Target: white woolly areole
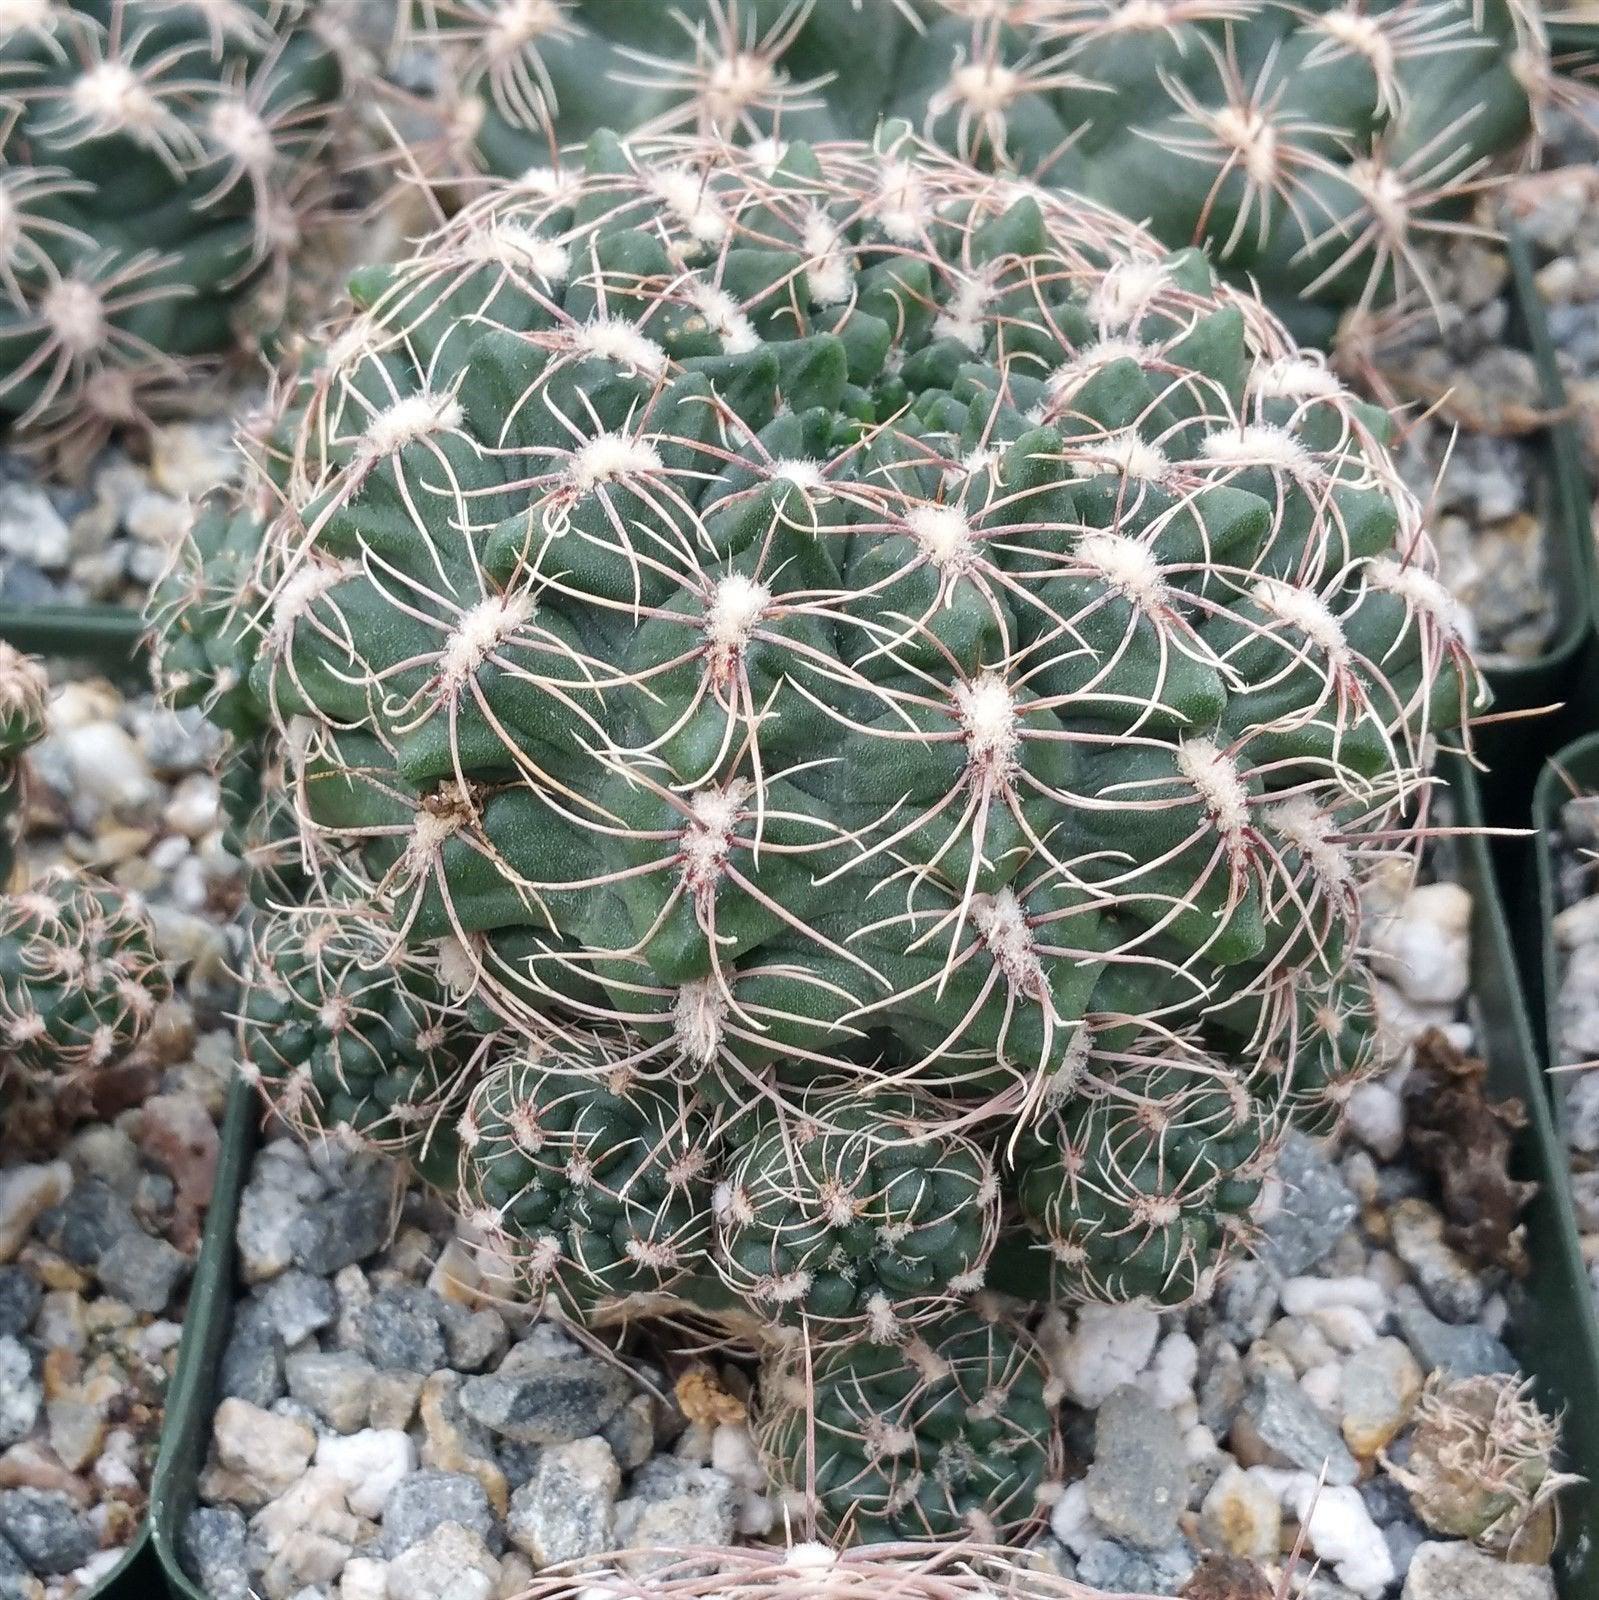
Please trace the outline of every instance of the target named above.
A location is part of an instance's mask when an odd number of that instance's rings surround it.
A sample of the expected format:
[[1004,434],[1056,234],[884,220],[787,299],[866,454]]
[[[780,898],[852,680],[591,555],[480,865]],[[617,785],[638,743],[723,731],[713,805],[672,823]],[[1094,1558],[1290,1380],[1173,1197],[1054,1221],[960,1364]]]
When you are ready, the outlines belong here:
[[1258,581],[1252,589],[1253,598],[1270,614],[1296,628],[1321,649],[1330,660],[1341,664],[1349,658],[1348,644],[1340,621],[1318,594],[1306,589],[1268,576]]
[[1169,278],[1167,266],[1156,259],[1135,257],[1112,264],[1089,295],[1087,307],[1090,316],[1104,330],[1123,329],[1141,319],[1155,295],[1167,285]]
[[700,242],[710,244],[720,242],[729,232],[729,222],[709,191],[704,175],[684,168],[669,168],[646,174],[646,181],[649,188],[686,227],[691,236]]
[[486,53],[493,59],[504,59],[520,52],[528,45],[554,31],[561,21],[563,8],[553,0],[501,0],[483,31],[483,45]]
[[837,1552],[823,1544],[815,1542],[800,1542],[790,1547],[783,1555],[783,1565],[802,1570],[825,1572],[836,1566],[840,1558]]
[[1154,554],[1146,545],[1131,537],[1107,531],[1096,531],[1081,538],[1074,550],[1074,556],[1125,597],[1146,612],[1165,607],[1169,600],[1169,590]]
[[759,348],[760,340],[753,325],[730,294],[719,287],[696,279],[691,281],[687,290],[689,298],[709,326],[719,337],[727,354],[743,354]]
[[714,127],[723,128],[730,124],[736,125],[746,111],[759,104],[772,88],[777,78],[775,64],[770,58],[755,51],[737,50],[712,62],[703,80],[700,103],[705,116]]
[[736,780],[725,787],[708,787],[695,792],[687,799],[692,819],[683,831],[680,847],[682,858],[682,877],[692,890],[714,888],[731,849],[733,833],[751,786],[743,780]]
[[992,291],[990,283],[982,276],[962,276],[936,320],[933,331],[935,336],[955,339],[974,352],[981,352],[985,346],[987,333],[986,307]]
[[1324,886],[1333,891],[1342,890],[1351,884],[1353,876],[1348,851],[1333,837],[1337,830],[1335,819],[1307,796],[1294,795],[1272,808],[1267,816],[1267,822],[1277,834],[1297,848]]
[[572,195],[578,186],[578,180],[574,174],[561,172],[544,165],[531,165],[513,180],[514,188],[524,194],[563,202]]
[[1220,833],[1233,845],[1240,841],[1249,823],[1249,794],[1233,759],[1208,738],[1201,737],[1184,741],[1178,745],[1176,758],[1180,770],[1193,786]]
[[719,580],[705,614],[705,633],[717,659],[728,660],[743,651],[771,599],[770,589],[744,574],[732,573]]
[[1400,173],[1377,158],[1365,158],[1351,163],[1347,171],[1348,179],[1361,195],[1385,236],[1390,240],[1402,240],[1408,233],[1412,212],[1409,190]]
[[953,71],[945,93],[950,102],[959,104],[980,115],[993,115],[1009,108],[1017,97],[1022,81],[1018,73],[998,60],[984,59],[964,63]]
[[518,594],[490,596],[462,614],[439,656],[440,677],[446,690],[454,692],[474,675],[485,659],[533,613],[534,603],[530,593],[524,591]]
[[1159,447],[1143,439],[1134,428],[1127,428],[1074,447],[1080,457],[1072,462],[1075,475],[1086,477],[1115,470],[1128,477],[1154,482],[1162,481],[1170,470],[1170,461]]
[[968,569],[975,561],[976,543],[970,525],[963,511],[955,505],[924,504],[913,508],[905,517],[905,527],[931,563],[941,570],[960,572]]
[[805,219],[802,236],[803,247],[807,255],[806,273],[811,298],[814,304],[825,307],[849,300],[853,287],[852,258],[844,247],[835,224],[821,211],[812,211]]
[[1208,460],[1224,465],[1257,465],[1304,475],[1313,471],[1315,465],[1312,458],[1300,441],[1285,429],[1275,425],[1256,423],[1207,434],[1201,442],[1201,453]]
[[884,161],[875,205],[867,206],[866,214],[875,218],[889,239],[900,244],[911,244],[919,238],[931,213],[923,182],[913,163],[897,158]]
[[1094,1034],[1090,1024],[1084,1020],[1076,1027],[1061,1057],[1060,1064],[1045,1082],[1042,1094],[1043,1107],[1047,1110],[1057,1109],[1076,1096],[1082,1084],[1093,1048]]
[[438,977],[453,994],[460,996],[468,993],[475,988],[479,974],[477,963],[469,949],[454,934],[438,940],[435,947],[436,969]]
[[662,470],[663,464],[658,451],[647,440],[616,433],[604,433],[589,440],[572,453],[567,470],[569,478],[580,491],[587,493],[604,483],[613,482],[628,476],[646,475]]
[[358,453],[367,458],[381,458],[395,453],[412,443],[459,428],[463,419],[462,407],[454,396],[424,390],[404,397],[371,417],[359,442]]
[[728,1002],[714,976],[685,983],[679,990],[673,1009],[674,1037],[682,1054],[696,1065],[707,1066],[714,1060],[721,1043]]
[[1216,137],[1236,153],[1249,180],[1260,188],[1272,185],[1280,173],[1278,133],[1270,121],[1253,106],[1246,104],[1228,104],[1218,109],[1212,117],[1212,127]]
[[1151,354],[1150,348],[1134,338],[1123,336],[1111,336],[1082,347],[1068,360],[1054,370],[1048,380],[1048,387],[1052,395],[1058,398],[1075,389],[1089,376],[1104,366],[1118,360],[1130,359],[1142,364]]
[[1363,56],[1370,64],[1376,77],[1385,83],[1392,77],[1395,67],[1395,57],[1392,42],[1378,17],[1352,7],[1344,10],[1331,11],[1308,19],[1309,26],[1324,33],[1341,45]]
[[526,270],[551,283],[564,283],[570,269],[570,255],[567,247],[541,236],[535,229],[516,222],[501,219],[472,234],[466,242],[466,250],[472,259],[503,266],[511,270]]
[[1174,24],[1173,7],[1169,0],[1123,0],[1122,4],[1109,11],[1100,24],[1100,30],[1106,33],[1165,30]]
[[74,79],[68,96],[76,112],[100,126],[123,130],[136,137],[149,135],[172,118],[133,70],[123,61],[105,60],[94,64]]
[[1001,973],[1012,990],[1042,998],[1048,995],[1048,986],[1041,962],[1036,952],[1034,936],[1020,904],[1008,886],[991,895],[973,896],[971,913],[973,922]]
[[768,135],[754,141],[746,147],[745,153],[748,159],[765,175],[769,177],[775,174],[785,158],[788,147],[786,143]]
[[1465,621],[1465,613],[1456,598],[1432,575],[1413,565],[1406,565],[1385,557],[1372,560],[1367,567],[1368,580],[1374,588],[1397,596],[1414,610],[1431,618],[1452,638],[1461,636]]
[[[320,596],[348,576],[351,569],[344,564],[311,559],[304,562],[287,580],[277,592],[265,641],[269,650],[281,649],[289,640],[296,624]],[[297,722],[311,720],[296,718]]]
[[1337,378],[1323,362],[1307,354],[1300,353],[1257,366],[1250,373],[1247,382],[1249,392],[1260,398],[1296,400],[1338,397],[1343,389]]
[[658,377],[668,366],[668,358],[664,349],[639,331],[635,325],[618,318],[597,317],[571,330],[571,345],[581,354],[611,361],[650,378]]
[[102,347],[110,330],[104,300],[95,286],[77,277],[67,277],[51,285],[42,298],[40,308],[44,320],[62,349],[74,355],[85,356]]
[[271,167],[276,155],[271,132],[266,122],[243,97],[235,94],[222,94],[213,102],[207,121],[211,136],[220,148],[251,173],[263,173]]
[[984,672],[971,682],[956,685],[954,695],[957,711],[965,733],[969,756],[973,764],[988,768],[1006,768],[1013,762],[1020,740],[1014,695],[1003,677],[994,672]]
[[806,491],[821,491],[827,487],[821,464],[813,460],[802,458],[783,458],[773,462],[769,472],[772,479],[791,483]]

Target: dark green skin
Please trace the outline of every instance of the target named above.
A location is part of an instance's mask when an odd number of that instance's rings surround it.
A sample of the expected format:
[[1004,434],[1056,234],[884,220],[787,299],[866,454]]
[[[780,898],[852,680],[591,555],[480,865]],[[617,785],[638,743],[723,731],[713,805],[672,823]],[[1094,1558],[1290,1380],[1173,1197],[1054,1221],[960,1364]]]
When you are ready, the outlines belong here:
[[[243,85],[255,110],[275,126],[266,188],[283,201],[321,149],[344,82],[336,55],[310,25],[320,0],[240,0],[239,9],[258,19],[259,39],[230,34],[219,59],[200,9],[150,5],[147,0],[75,0],[59,8],[53,44],[22,31],[0,43],[0,83],[27,87],[21,116],[1,124],[0,167],[50,169],[65,175],[71,188],[29,204],[29,213],[57,226],[35,234],[48,261],[23,260],[15,272],[23,303],[0,290],[0,426],[47,399],[50,366],[24,371],[40,350],[37,304],[55,278],[79,275],[101,282],[147,257],[135,280],[136,303],[111,307],[109,320],[121,352],[110,364],[153,367],[163,361],[220,354],[235,343],[240,310],[269,267],[256,249],[258,190],[208,133],[212,85]],[[198,157],[170,164],[126,131],[78,138],[79,124],[62,120],[60,95],[68,92],[83,62],[100,59],[113,16],[120,16],[124,62],[161,96],[186,131],[171,137],[196,146]]]
[[[814,1480],[819,1531],[864,1543],[956,1537],[973,1533],[1011,1541],[1039,1514],[1038,1492],[1058,1467],[1058,1425],[1041,1356],[1025,1336],[964,1310],[952,1313],[927,1336],[936,1376],[905,1349],[865,1346],[818,1355],[811,1366],[811,1407],[771,1397],[759,1432],[769,1467],[783,1486],[803,1490]],[[879,1455],[867,1441],[884,1426],[905,1432],[909,1449]],[[811,1462],[807,1440],[814,1419],[815,1457]],[[914,1494],[902,1493],[920,1475]]]

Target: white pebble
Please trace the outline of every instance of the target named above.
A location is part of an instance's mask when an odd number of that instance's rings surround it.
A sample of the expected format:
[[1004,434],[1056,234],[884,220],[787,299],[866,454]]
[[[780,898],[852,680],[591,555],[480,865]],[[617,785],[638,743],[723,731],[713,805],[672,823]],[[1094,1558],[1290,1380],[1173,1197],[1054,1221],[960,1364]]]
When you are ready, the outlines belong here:
[[1150,1310],[1128,1306],[1085,1306],[1079,1311],[1071,1340],[1062,1354],[1060,1375],[1068,1396],[1078,1405],[1091,1409],[1099,1408],[1115,1389],[1141,1375],[1153,1355],[1159,1328],[1159,1317]]
[[1330,1307],[1352,1307],[1379,1318],[1388,1310],[1389,1297],[1382,1286],[1365,1277],[1344,1276],[1323,1278],[1303,1276],[1287,1279],[1282,1287],[1281,1298],[1284,1311],[1291,1315],[1306,1316]]
[[1342,1366],[1336,1362],[1325,1362],[1309,1369],[1299,1379],[1300,1387],[1310,1400],[1322,1411],[1337,1415],[1341,1388]]
[[1084,1481],[1078,1480],[1065,1488],[1052,1508],[1050,1522],[1051,1531],[1058,1540],[1076,1555],[1080,1555],[1091,1544],[1104,1537],[1104,1531],[1090,1508]]
[[1378,1334],[1370,1318],[1357,1307],[1333,1305],[1323,1308],[1312,1314],[1313,1322],[1336,1348],[1345,1353],[1351,1353],[1368,1347],[1377,1342]]
[[1346,1102],[1346,1123],[1353,1135],[1369,1149],[1385,1161],[1395,1159],[1403,1145],[1405,1130],[1405,1114],[1400,1096],[1385,1083],[1373,1081],[1356,1086]]
[[316,1452],[316,1465],[328,1468],[344,1486],[351,1510],[362,1516],[378,1518],[391,1491],[400,1480],[417,1468],[416,1446],[406,1433],[396,1429],[367,1429],[346,1436],[328,1435],[319,1441]]
[[1146,1391],[1156,1405],[1169,1410],[1192,1400],[1194,1380],[1197,1372],[1198,1352],[1193,1340],[1183,1331],[1174,1331],[1160,1342],[1149,1369]]
[[1299,1480],[1284,1498],[1305,1529],[1308,1544],[1318,1557],[1332,1565],[1338,1581],[1367,1600],[1376,1600],[1398,1578],[1387,1543],[1371,1517],[1357,1488],[1320,1485],[1309,1474],[1296,1474]]
[[760,1493],[768,1486],[768,1476],[747,1423],[718,1425],[711,1439],[710,1464],[742,1486]]
[[344,1568],[340,1579],[339,1600],[387,1600],[387,1562],[366,1557],[351,1557]]

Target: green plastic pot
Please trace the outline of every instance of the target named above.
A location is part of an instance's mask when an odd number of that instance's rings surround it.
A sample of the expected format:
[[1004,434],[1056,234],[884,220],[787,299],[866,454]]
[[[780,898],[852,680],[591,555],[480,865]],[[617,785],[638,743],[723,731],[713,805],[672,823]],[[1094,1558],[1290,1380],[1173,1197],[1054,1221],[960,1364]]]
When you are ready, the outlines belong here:
[[0,606],[0,638],[26,652],[46,657],[68,657],[94,666],[112,676],[120,676],[135,670],[141,658],[145,627],[139,614],[121,607],[91,605],[34,607]]
[[256,1142],[258,1097],[242,1079],[234,1080],[224,1116],[216,1182],[192,1282],[182,1338],[168,1395],[160,1447],[152,1483],[148,1524],[152,1563],[142,1588],[111,1596],[107,1600],[152,1600],[164,1579],[167,1590],[188,1600],[211,1600],[184,1574],[177,1547],[183,1521],[195,1500],[196,1481],[209,1447],[217,1373],[230,1325],[234,1293],[235,1233],[240,1197]]

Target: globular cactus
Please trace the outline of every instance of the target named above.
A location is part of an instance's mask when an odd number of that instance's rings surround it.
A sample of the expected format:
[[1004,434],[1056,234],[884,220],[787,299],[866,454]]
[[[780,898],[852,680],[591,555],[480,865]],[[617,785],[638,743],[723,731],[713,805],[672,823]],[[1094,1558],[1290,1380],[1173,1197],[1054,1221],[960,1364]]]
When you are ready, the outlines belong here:
[[1386,299],[1427,277],[1417,241],[1457,230],[1483,182],[1522,150],[1553,77],[1538,8],[1524,0],[1406,0],[1374,6],[1351,0],[935,0],[691,0],[662,18],[642,8],[594,0],[412,0],[413,31],[445,53],[450,104],[438,155],[447,173],[478,165],[510,178],[545,162],[555,141],[582,139],[607,122],[658,133],[697,132],[747,142],[870,136],[882,115],[900,116],[950,152],[1095,198],[1146,224],[1168,247],[1202,244],[1231,272],[1254,279],[1280,304],[1304,298],[1331,308]]
[[0,640],[0,881],[9,876],[22,823],[20,812],[24,801],[24,761],[25,752],[46,735],[48,715],[48,677],[42,664]]
[[791,1109],[762,1104],[736,1121],[727,1134],[725,1170],[715,1194],[716,1242],[712,1263],[726,1284],[768,1322],[802,1329],[815,1341],[898,1343],[919,1323],[935,1319],[980,1286],[999,1231],[1001,1188],[992,1158],[973,1137],[941,1126],[942,1107],[922,1095],[890,1088],[863,1094],[851,1084],[821,1082],[807,1088]]
[[[1435,742],[1480,702],[1476,676],[1376,411],[1359,404],[1253,300],[1107,211],[948,160],[893,127],[878,142],[742,152],[720,140],[590,141],[584,171],[540,172],[467,208],[402,264],[358,276],[355,311],[329,334],[251,581],[252,665],[237,706],[286,765],[277,820],[317,885],[311,921],[335,910],[369,982],[414,970],[480,1048],[468,1110],[454,1117],[457,1180],[476,1231],[523,1264],[532,1290],[587,1318],[686,1307],[779,1351],[832,1419],[823,1500],[876,1535],[1018,1525],[1032,1514],[1054,1450],[1037,1357],[1017,1332],[981,1319],[971,1295],[1182,1303],[1249,1237],[1248,1211],[1287,1126],[1324,1126],[1369,1058],[1359,888],[1372,859],[1400,845]],[[772,1453],[798,1483],[800,1427],[773,1400]],[[265,935],[292,965],[299,913],[280,904]]]
[[520,1267],[528,1290],[598,1321],[611,1310],[633,1315],[703,1269],[710,1235],[711,1141],[705,1115],[683,1096],[636,1080],[624,1041],[592,1037],[534,1042],[494,1064],[481,1080],[458,1127],[463,1215]]
[[426,965],[394,959],[385,941],[334,905],[295,908],[258,923],[246,969],[247,983],[240,1020],[240,1046],[245,1076],[258,1085],[285,1121],[309,1141],[350,1135],[382,1150],[427,1162],[438,1144],[446,1148],[436,1159],[444,1171],[453,1171],[454,1126],[472,1082],[473,1044],[456,1025],[435,973]]
[[80,459],[111,431],[183,406],[194,359],[221,355],[243,335],[246,316],[268,325],[288,292],[289,265],[310,215],[325,204],[323,162],[343,85],[339,59],[318,17],[318,0],[70,0],[22,6],[0,40],[0,422]]
[[1046,1499],[1060,1472],[1059,1400],[1040,1353],[1025,1333],[990,1314],[970,1309],[945,1318],[926,1336],[895,1347],[869,1347],[806,1356],[765,1378],[757,1434],[775,1483],[785,1496],[792,1523],[866,1543],[964,1536],[1009,1543],[1047,1512]]
[[1484,1548],[1515,1557],[1526,1541],[1540,1551],[1523,1559],[1544,1559],[1551,1527],[1537,1525],[1552,1514],[1557,1495],[1578,1479],[1558,1469],[1560,1423],[1543,1412],[1518,1375],[1488,1374],[1453,1380],[1431,1377],[1418,1402],[1404,1462],[1388,1464],[1390,1473],[1409,1491],[1417,1513],[1430,1529],[1449,1537],[1467,1539]]
[[49,1092],[62,1085],[81,1084],[97,1071],[119,1063],[140,1044],[171,988],[168,971],[155,952],[151,923],[141,908],[120,890],[64,870],[48,872],[22,891],[0,898],[0,1077],[9,1093]]

